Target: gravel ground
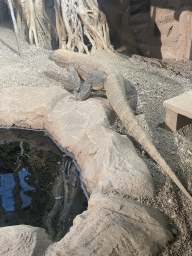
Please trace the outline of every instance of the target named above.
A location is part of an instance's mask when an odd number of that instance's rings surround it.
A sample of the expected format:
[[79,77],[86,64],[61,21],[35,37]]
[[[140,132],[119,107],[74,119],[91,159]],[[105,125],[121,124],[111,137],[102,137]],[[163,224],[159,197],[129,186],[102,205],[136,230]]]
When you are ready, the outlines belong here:
[[[163,101],[178,95],[184,92],[192,89],[192,79],[191,62],[175,62],[171,61],[163,62],[153,59],[149,59],[137,56],[130,58],[126,56],[105,53],[105,62],[116,67],[122,74],[124,78],[128,79],[135,88],[137,92],[138,105],[137,106],[136,117],[159,151],[188,191],[192,194],[192,143],[186,138],[178,133],[174,134],[164,128],[165,112],[163,105]],[[172,255],[178,255],[187,256],[192,255],[192,204],[166,176],[162,174],[162,170],[127,133],[118,118],[113,126],[114,129],[122,134],[127,134],[132,140],[138,153],[144,160],[147,164],[154,179],[157,194],[155,200],[148,198],[140,198],[141,202],[158,208],[167,219],[169,230],[174,234],[174,241],[165,248],[159,255],[165,256]],[[50,79],[45,76],[43,72],[49,70],[60,73],[64,72],[53,63],[47,59],[49,51],[31,46],[26,42],[22,41],[22,46],[23,56],[19,57],[17,53],[17,46],[15,36],[8,23],[0,27],[0,87],[21,86],[46,86],[57,85],[62,87],[61,83]],[[98,52],[93,54],[98,57],[103,57],[104,53]]]

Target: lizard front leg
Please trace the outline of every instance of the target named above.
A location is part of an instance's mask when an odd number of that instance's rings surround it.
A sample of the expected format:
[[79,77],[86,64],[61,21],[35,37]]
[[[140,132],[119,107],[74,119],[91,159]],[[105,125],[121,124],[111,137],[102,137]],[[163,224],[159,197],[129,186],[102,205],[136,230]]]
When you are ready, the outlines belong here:
[[77,72],[74,67],[69,65],[69,67],[67,68],[69,72],[68,75],[68,79],[73,89],[75,94],[77,94],[79,92],[81,85],[80,77],[79,76]]
[[85,81],[82,85],[80,92],[76,94],[76,100],[84,101],[84,100],[88,99],[91,93],[91,89],[98,90],[102,90],[106,81],[107,76],[106,75],[104,72],[96,71],[89,73]]

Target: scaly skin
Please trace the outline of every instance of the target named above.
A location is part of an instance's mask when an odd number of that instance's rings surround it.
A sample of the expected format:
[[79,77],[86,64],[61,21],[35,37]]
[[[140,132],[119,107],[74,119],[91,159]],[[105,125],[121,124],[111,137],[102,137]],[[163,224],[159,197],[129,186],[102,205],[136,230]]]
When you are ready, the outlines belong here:
[[76,100],[84,101],[85,100],[89,98],[92,89],[96,90],[100,90],[104,89],[105,85],[105,84],[107,77],[104,72],[98,71],[93,71],[93,72],[88,74],[86,78],[86,79],[82,85],[80,92],[79,91],[76,95]]
[[144,131],[142,129],[137,120],[136,120],[128,103],[124,85],[123,77],[114,70],[103,64],[101,60],[98,60],[88,55],[77,53],[72,52],[64,50],[56,50],[52,56],[52,60],[61,67],[65,67],[68,65],[72,65],[74,69],[76,69],[79,75],[85,80],[88,75],[89,74],[95,71],[100,71],[105,73],[107,77],[105,84],[105,88],[107,97],[111,105],[116,113],[119,117],[123,124],[126,128],[141,145],[146,151],[163,169],[167,174],[176,184],[185,195],[192,201],[191,195],[189,194],[168,165],[151,142]]

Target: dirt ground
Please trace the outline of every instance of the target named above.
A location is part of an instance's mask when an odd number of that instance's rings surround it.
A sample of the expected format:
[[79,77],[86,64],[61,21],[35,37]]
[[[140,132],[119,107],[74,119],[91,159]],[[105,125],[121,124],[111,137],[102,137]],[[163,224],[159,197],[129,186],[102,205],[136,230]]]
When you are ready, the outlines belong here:
[[[192,255],[192,205],[171,181],[168,177],[165,181],[159,172],[158,174],[153,175],[157,192],[156,201],[143,199],[141,197],[140,202],[145,203],[151,206],[156,207],[163,213],[167,220],[169,229],[172,233],[174,237],[174,241],[167,245],[165,249],[159,253],[159,256],[179,255],[184,256],[188,256]],[[192,123],[186,126],[177,131],[177,134],[165,130],[165,125],[163,123],[156,127],[156,129],[163,133],[163,141],[167,140],[164,146],[160,145],[159,150],[161,153],[166,150],[164,158],[170,165],[189,192],[192,194]],[[167,70],[182,78],[187,78],[192,84],[192,61],[188,60],[182,61],[153,59],[137,55],[133,55],[132,57],[151,66],[161,69]],[[134,144],[138,149],[138,153],[147,163],[150,169],[154,168],[155,163],[146,155],[133,139]],[[122,127],[121,121],[118,119],[114,127],[119,132],[123,134],[127,134],[126,130]],[[175,140],[175,148],[167,145],[172,139]],[[157,92],[156,98],[157,97],[160,92]],[[151,111],[151,115],[153,116],[153,111]],[[177,166],[176,169],[172,166]]]
[[[175,173],[179,179],[192,196],[192,151],[191,132],[191,126],[182,131],[185,137],[177,133],[172,133],[164,128],[165,112],[163,105],[164,100],[177,96],[184,92],[192,89],[192,61],[186,61],[179,62],[171,61],[163,61],[137,56],[128,57],[120,54],[111,56],[110,54],[98,53],[93,53],[97,56],[103,57],[105,54],[105,61],[115,66],[125,79],[129,80],[136,92],[137,104],[136,117],[145,131],[149,136],[160,153]],[[159,255],[163,256],[174,255],[188,256],[192,255],[192,204],[172,182],[162,173],[162,169],[148,156],[138,144],[126,131],[118,118],[112,128],[122,134],[126,134],[130,137],[134,144],[138,153],[147,164],[153,178],[156,189],[156,199],[142,198],[139,201],[148,205],[158,208],[167,219],[168,229],[174,234],[174,239]],[[20,58],[17,53],[17,46],[14,33],[7,24],[6,26],[0,26],[0,88],[12,86],[46,86],[57,85],[63,87],[60,82],[52,80],[45,76],[44,72],[48,70],[53,70],[52,62],[51,64],[47,57],[50,52],[46,50],[29,46],[26,42],[22,41],[23,58]],[[62,73],[63,71],[55,66],[54,70]]]

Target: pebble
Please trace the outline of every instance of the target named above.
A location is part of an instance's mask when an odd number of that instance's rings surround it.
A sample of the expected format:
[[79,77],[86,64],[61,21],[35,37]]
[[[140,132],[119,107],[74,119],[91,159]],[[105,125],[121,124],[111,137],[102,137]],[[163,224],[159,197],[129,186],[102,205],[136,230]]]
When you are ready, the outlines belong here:
[[177,216],[175,212],[173,212],[173,214],[171,216],[172,219],[175,219]]
[[178,233],[176,229],[172,228],[171,232],[172,232],[173,235],[177,235],[177,233]]
[[171,197],[169,200],[168,198],[168,203],[171,204],[173,204],[173,199]]
[[167,194],[171,192],[171,190],[169,186],[165,186],[165,193]]

